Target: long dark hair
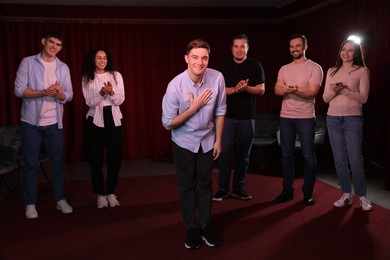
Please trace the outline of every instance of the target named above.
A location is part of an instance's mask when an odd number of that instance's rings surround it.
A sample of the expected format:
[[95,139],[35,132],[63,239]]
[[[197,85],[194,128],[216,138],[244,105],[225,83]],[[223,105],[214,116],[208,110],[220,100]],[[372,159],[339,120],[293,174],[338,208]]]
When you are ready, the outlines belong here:
[[358,66],[354,71],[353,69],[350,73],[357,70],[361,67],[366,67],[365,63],[362,49],[361,44],[351,40],[345,40],[341,45],[339,50],[338,55],[335,66],[334,65],[335,70],[329,75],[333,77],[338,71],[342,65],[343,63],[342,59],[340,58],[340,54],[343,48],[346,43],[350,43],[354,44],[355,48],[355,51],[353,59],[353,65],[357,65]]
[[116,84],[117,82],[114,71],[114,63],[112,54],[107,48],[99,46],[96,46],[91,48],[85,57],[83,65],[82,76],[83,79],[85,83],[87,83],[95,79],[95,59],[96,53],[99,51],[104,51],[107,57],[107,64],[104,71],[108,72],[113,75]]

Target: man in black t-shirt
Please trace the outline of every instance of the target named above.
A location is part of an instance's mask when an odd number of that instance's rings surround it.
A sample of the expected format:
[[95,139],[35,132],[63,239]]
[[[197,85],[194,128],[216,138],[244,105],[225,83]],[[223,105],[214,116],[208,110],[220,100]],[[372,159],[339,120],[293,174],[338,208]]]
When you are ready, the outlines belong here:
[[213,201],[221,201],[228,196],[229,188],[229,183],[232,166],[234,165],[234,173],[232,187],[232,195],[237,198],[244,200],[249,200],[253,197],[245,191],[244,187],[254,133],[254,120],[256,112],[256,99],[257,95],[263,95],[265,91],[265,78],[263,68],[259,62],[251,58],[247,57],[249,46],[249,40],[245,34],[241,34],[234,37],[231,47],[233,58],[228,60],[221,64],[219,68],[225,78],[227,101],[227,112],[225,116],[225,122],[222,140],[222,152],[219,158],[219,169],[218,190],[213,197]]

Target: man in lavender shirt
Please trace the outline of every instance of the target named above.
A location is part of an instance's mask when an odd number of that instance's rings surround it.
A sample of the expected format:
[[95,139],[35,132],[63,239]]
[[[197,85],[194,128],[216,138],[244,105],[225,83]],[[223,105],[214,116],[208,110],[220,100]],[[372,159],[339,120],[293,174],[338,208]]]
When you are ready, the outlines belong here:
[[21,145],[23,156],[22,181],[23,191],[23,199],[26,206],[25,215],[27,219],[33,219],[38,217],[38,213],[36,209],[36,205],[38,201],[37,190],[37,180],[36,171],[40,153],[41,139],[43,139],[49,156],[52,170],[52,185],[54,192],[54,196],[57,203],[56,208],[64,213],[73,213],[73,208],[66,202],[64,191],[65,171],[63,163],[64,138],[63,127],[63,116],[64,104],[71,101],[73,97],[73,91],[69,67],[57,58],[57,54],[62,50],[63,44],[63,37],[62,33],[56,30],[52,30],[45,33],[41,40],[42,48],[41,52],[35,55],[24,58],[20,64],[15,79],[14,92],[16,96],[23,99],[21,113]]
[[323,72],[321,66],[311,60],[306,58],[305,53],[308,47],[306,36],[298,34],[290,37],[289,48],[291,54],[293,58],[292,62],[281,67],[279,71],[277,81],[275,85],[275,94],[283,97],[282,106],[280,114],[280,141],[282,156],[283,189],[281,193],[274,201],[282,203],[293,199],[294,190],[293,185],[295,174],[294,160],[295,146],[295,141],[297,134],[299,138],[304,159],[304,182],[302,189],[305,205],[314,205],[313,191],[316,178],[317,166],[314,141],[316,120],[315,119],[315,98],[320,88],[323,77]]
[[225,82],[222,74],[215,70],[207,68],[209,60],[210,48],[207,42],[197,39],[187,45],[185,60],[188,65],[187,69],[176,77],[169,83],[162,101],[162,123],[164,127],[172,132],[173,150],[175,162],[181,210],[187,230],[187,235],[185,247],[189,249],[199,248],[203,239],[207,245],[212,247],[220,245],[221,241],[212,230],[210,224],[212,193],[212,185],[211,178],[213,167],[213,161],[219,157],[222,149],[221,141],[226,110],[226,103]]

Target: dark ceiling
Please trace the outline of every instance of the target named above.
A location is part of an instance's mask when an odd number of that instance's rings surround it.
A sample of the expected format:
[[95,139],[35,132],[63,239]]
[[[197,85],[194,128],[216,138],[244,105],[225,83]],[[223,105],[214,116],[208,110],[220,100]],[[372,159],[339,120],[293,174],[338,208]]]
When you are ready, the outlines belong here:
[[[0,18],[5,17],[31,17],[74,18],[91,18],[106,19],[114,17],[117,19],[191,19],[191,21],[208,19],[217,20],[244,21],[249,22],[253,20],[257,22],[277,22],[299,16],[338,2],[343,0],[53,0],[0,0]],[[77,9],[73,8],[78,5]],[[61,8],[57,7],[61,4]]]
[[154,7],[158,6],[171,7],[269,7],[280,8],[297,1],[298,0],[54,0],[0,0],[0,3],[17,4],[30,4],[53,5],[73,5],[96,6],[121,6],[144,7]]

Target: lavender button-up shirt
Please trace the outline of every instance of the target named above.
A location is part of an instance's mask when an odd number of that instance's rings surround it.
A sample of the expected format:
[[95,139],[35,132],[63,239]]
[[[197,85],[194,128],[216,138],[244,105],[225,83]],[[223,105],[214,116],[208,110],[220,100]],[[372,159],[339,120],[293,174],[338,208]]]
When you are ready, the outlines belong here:
[[[49,86],[44,86],[44,66],[40,60],[40,53],[33,56],[25,57],[20,64],[17,72],[15,81],[14,92],[17,97],[23,97],[23,93],[26,88],[30,88],[36,90],[42,90]],[[65,97],[63,101],[56,99],[57,105],[57,112],[56,110],[57,118],[58,128],[62,129],[63,104],[72,100],[73,96],[73,91],[69,67],[57,58],[55,59],[56,65],[56,75]],[[30,124],[38,126],[39,124],[40,114],[42,106],[43,97],[38,97],[36,98],[24,98],[23,100],[21,112],[21,120]]]
[[193,92],[194,98],[199,96],[205,89],[212,89],[212,99],[187,121],[182,125],[172,130],[172,141],[181,147],[186,149],[194,153],[198,152],[201,146],[204,153],[212,150],[215,142],[215,129],[214,120],[216,116],[224,116],[226,112],[226,103],[225,82],[222,74],[218,71],[208,68],[206,68],[201,84],[198,88],[190,78],[187,70],[178,75],[169,83],[162,102],[162,123],[164,127],[168,126],[176,115],[180,114],[190,107],[190,97],[189,93]]

